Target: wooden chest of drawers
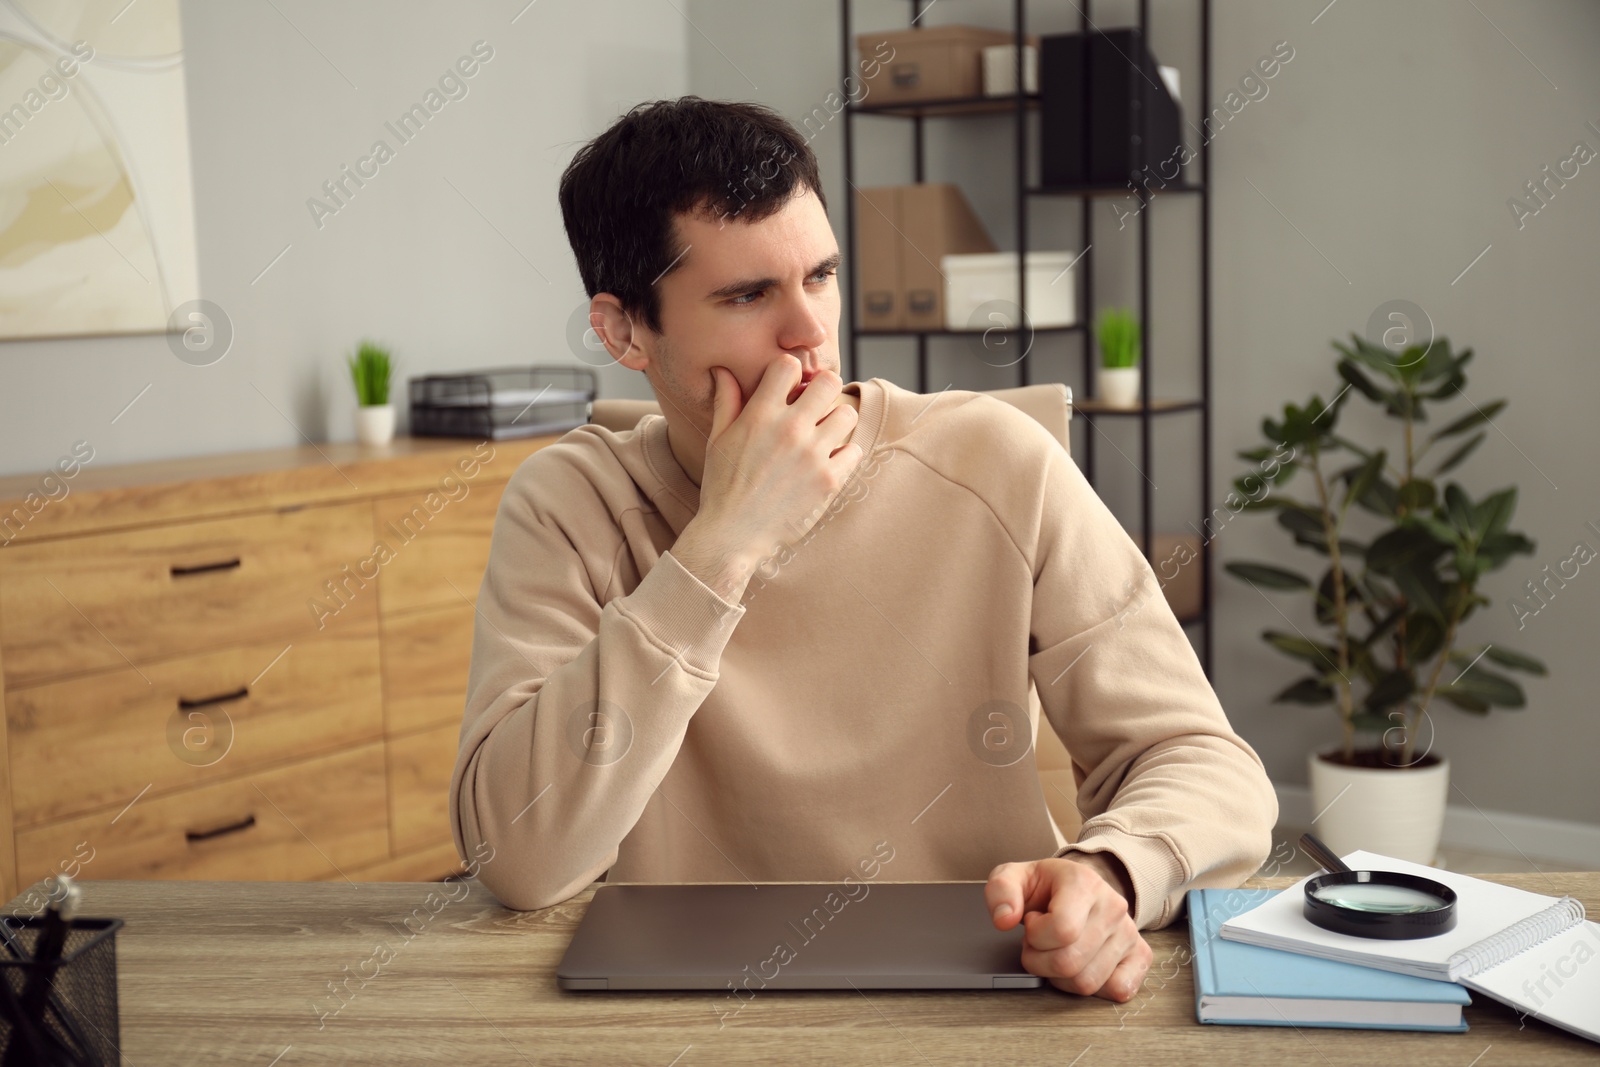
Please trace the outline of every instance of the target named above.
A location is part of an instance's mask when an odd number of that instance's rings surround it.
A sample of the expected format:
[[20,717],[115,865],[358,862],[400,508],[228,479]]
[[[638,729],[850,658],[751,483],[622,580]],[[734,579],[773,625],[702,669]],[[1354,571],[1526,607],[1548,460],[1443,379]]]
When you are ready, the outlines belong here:
[[62,869],[89,878],[432,880],[459,868],[449,830],[446,792],[461,723],[477,596],[501,492],[520,461],[559,435],[512,442],[403,438],[382,449],[336,444],[102,468],[92,458],[46,475],[0,478],[0,774],[0,888],[6,894]]

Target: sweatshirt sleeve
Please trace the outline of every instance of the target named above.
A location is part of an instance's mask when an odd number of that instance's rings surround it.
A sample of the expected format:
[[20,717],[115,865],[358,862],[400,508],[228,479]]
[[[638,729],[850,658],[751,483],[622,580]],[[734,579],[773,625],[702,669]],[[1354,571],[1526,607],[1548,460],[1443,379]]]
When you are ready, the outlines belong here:
[[[526,480],[513,477],[497,511],[488,562],[476,606],[473,645],[460,747],[450,787],[451,826],[460,855],[480,855],[478,878],[510,909],[545,908],[577,894],[616,862],[620,846],[675,760],[691,718],[715,685],[722,652],[745,608],[725,600],[682,566],[669,550],[661,555],[632,592],[602,605],[569,531],[534,506]],[[595,517],[569,529],[599,556],[616,559],[623,536],[598,502]]]
[[[1135,891],[1129,912],[1140,929],[1164,928],[1179,917],[1189,888],[1234,888],[1257,872],[1268,856],[1278,809],[1274,790],[1256,751],[1234,732],[1186,634],[1168,604],[1155,571],[1067,453],[1051,440],[1043,470],[1031,621],[1030,669],[1044,713],[1070,753],[1083,823],[1078,839],[1056,853],[1067,858],[1095,857],[1088,862],[1114,883],[1118,860]],[[1198,555],[1156,561],[1169,580],[1179,566],[1201,566]]]

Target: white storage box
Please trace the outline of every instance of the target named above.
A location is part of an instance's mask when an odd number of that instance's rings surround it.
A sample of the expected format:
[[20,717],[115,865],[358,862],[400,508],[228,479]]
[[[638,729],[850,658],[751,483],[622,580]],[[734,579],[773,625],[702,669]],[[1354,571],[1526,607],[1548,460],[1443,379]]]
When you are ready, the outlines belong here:
[[[951,254],[941,256],[941,269],[945,278],[946,328],[952,330],[982,330],[995,325],[1017,325],[999,321],[977,321],[981,307],[992,301],[1002,301],[1018,306],[1017,276],[1018,258],[1015,252]],[[1075,301],[1076,281],[1075,271],[1066,270],[1077,256],[1069,251],[1029,251],[1027,255],[1027,318],[1033,328],[1074,325],[1077,321]]]
[[[1014,43],[984,47],[982,55],[984,93],[988,96],[1010,95],[1016,92],[1016,46]],[[1029,94],[1038,93],[1038,49],[1036,45],[1024,43],[1023,52],[1023,91]]]

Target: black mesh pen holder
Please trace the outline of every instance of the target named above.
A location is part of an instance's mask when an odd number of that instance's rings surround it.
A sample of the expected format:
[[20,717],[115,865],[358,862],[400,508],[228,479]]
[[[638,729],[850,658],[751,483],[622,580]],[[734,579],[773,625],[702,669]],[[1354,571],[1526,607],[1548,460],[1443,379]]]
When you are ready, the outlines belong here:
[[496,368],[445,375],[432,375],[408,380],[411,435],[481,438],[495,440],[564,432],[587,422],[597,389],[597,374],[588,367],[530,365]]
[[[121,919],[77,918],[70,922],[60,958],[51,965],[32,960],[44,920],[38,917],[0,917],[5,945],[0,950],[0,1065],[7,1067],[41,1064],[59,1064],[112,1067],[120,1064],[115,933],[124,924]],[[53,980],[45,984],[46,970]]]

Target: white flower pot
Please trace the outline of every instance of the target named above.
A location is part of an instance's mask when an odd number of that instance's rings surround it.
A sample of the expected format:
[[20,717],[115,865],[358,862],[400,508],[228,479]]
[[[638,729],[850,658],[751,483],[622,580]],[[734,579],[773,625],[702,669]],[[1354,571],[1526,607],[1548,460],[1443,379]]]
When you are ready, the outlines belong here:
[[357,440],[364,445],[385,445],[391,442],[394,435],[395,423],[395,408],[391,403],[382,405],[358,406],[356,413],[356,426]]
[[1429,753],[1408,767],[1354,767],[1328,761],[1324,756],[1337,755],[1342,749],[1338,747],[1309,755],[1313,824],[1310,831],[1339,856],[1358,849],[1432,866],[1437,856],[1448,792],[1449,761],[1438,753]]
[[1130,367],[1108,368],[1102,367],[1099,372],[1098,385],[1101,401],[1108,405],[1118,407],[1135,407],[1139,406],[1140,380],[1140,370],[1138,366]]

